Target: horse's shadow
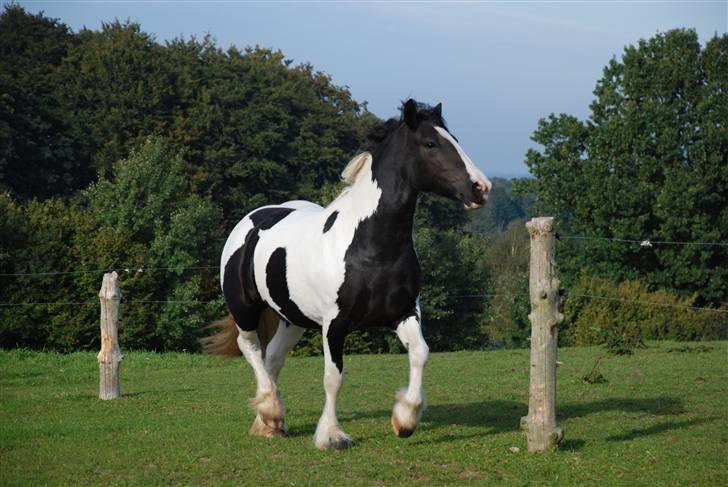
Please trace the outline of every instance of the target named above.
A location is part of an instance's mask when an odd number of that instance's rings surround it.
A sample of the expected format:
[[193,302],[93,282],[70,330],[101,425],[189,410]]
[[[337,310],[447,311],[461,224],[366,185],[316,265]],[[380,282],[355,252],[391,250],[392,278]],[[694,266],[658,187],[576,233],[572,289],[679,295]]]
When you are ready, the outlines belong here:
[[[432,431],[448,428],[449,433],[413,442],[441,443],[456,440],[471,439],[495,434],[512,432],[520,430],[520,419],[528,413],[528,406],[525,402],[502,400],[491,400],[461,404],[434,404],[429,406],[424,414],[421,427]],[[627,431],[622,434],[612,435],[605,439],[611,442],[628,441],[636,438],[658,434],[671,430],[677,430],[715,420],[717,418],[702,418],[678,421],[672,418],[686,413],[684,403],[678,398],[662,396],[661,397],[637,399],[631,398],[619,398],[557,405],[557,423],[580,418],[603,412],[615,411],[669,418],[669,420],[649,427]],[[353,422],[369,419],[380,419],[387,422],[392,410],[371,410],[371,411],[344,413],[339,418],[344,422]],[[560,448],[567,450],[578,450],[586,444],[583,439],[569,438],[567,428],[567,436]],[[298,427],[292,434],[296,436],[312,434],[316,426],[312,424]]]

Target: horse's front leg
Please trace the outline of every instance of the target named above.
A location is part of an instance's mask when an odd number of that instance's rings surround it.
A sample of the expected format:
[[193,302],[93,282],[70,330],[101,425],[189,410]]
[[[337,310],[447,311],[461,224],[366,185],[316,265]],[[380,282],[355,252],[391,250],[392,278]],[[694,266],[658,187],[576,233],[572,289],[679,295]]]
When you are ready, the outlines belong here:
[[352,443],[351,438],[341,430],[337,418],[336,407],[339,391],[343,382],[343,348],[345,336],[336,327],[335,323],[331,323],[329,327],[324,327],[323,340],[325,367],[324,373],[325,405],[314,436],[314,442],[316,447],[322,450],[329,449],[345,449],[351,447]]
[[407,388],[399,391],[396,396],[397,400],[393,409],[391,420],[394,433],[403,438],[411,436],[418,424],[425,406],[423,386],[423,377],[424,367],[427,361],[429,350],[421,332],[420,313],[418,305],[415,314],[409,316],[400,323],[396,329],[396,333],[408,352],[409,362],[409,383]]

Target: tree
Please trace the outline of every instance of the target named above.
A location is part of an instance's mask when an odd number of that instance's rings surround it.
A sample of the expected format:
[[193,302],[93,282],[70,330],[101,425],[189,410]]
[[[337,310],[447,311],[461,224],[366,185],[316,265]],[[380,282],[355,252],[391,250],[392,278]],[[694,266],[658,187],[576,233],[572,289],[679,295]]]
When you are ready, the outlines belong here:
[[39,15],[28,15],[22,7],[11,4],[0,15],[0,191],[8,191],[21,200],[37,197],[67,196],[88,184],[94,173],[83,161],[74,156],[75,142],[69,133],[69,117],[57,97],[59,85],[55,75],[74,39],[66,26],[56,20]]
[[65,304],[0,307],[0,347],[25,346],[64,350],[97,349],[99,341],[97,296],[101,280],[102,269],[121,269],[123,327],[119,336],[126,347],[162,350],[196,350],[203,326],[224,314],[216,268],[223,237],[220,210],[206,198],[191,193],[183,159],[169,143],[157,138],[148,140],[126,158],[115,163],[108,178],[103,177],[72,202],[58,198],[30,202],[21,208],[8,194],[0,195],[0,270],[13,276],[1,276],[0,297],[3,303],[71,303]]
[[319,188],[338,179],[339,172],[363,143],[364,131],[368,118],[363,106],[353,100],[348,89],[333,85],[329,76],[314,70],[309,64],[295,66],[279,51],[253,47],[240,52],[236,47],[224,52],[208,43],[186,42],[177,40],[167,47],[173,61],[191,70],[180,83],[184,87],[185,103],[175,117],[173,140],[181,140],[187,148],[195,191],[210,195],[223,209],[226,225],[230,228],[248,212],[259,206],[294,199],[318,200],[322,195]]
[[[625,48],[621,61],[611,60],[597,84],[590,119],[586,121],[564,114],[540,120],[532,139],[543,146],[542,150],[528,150],[526,162],[536,179],[521,184],[521,189],[535,192],[542,211],[559,215],[566,230],[585,237],[682,242],[728,242],[728,134],[725,123],[728,118],[728,36],[714,37],[702,49],[693,30],[673,30]],[[653,286],[674,290],[685,296],[699,292],[698,304],[718,304],[728,299],[728,249],[724,246],[689,245],[655,245],[651,247],[606,240],[587,240],[567,248],[562,267],[573,280],[582,268],[592,274],[617,280],[644,278]]]
[[144,141],[147,136],[167,134],[171,126],[176,101],[174,97],[175,75],[165,59],[165,49],[155,41],[153,36],[143,32],[139,24],[128,22],[122,23],[117,20],[111,23],[104,23],[98,32],[85,29],[74,36],[74,41],[56,74],[59,85],[58,95],[72,122],[70,132],[78,143],[77,156],[103,175],[108,174],[113,163],[127,155],[131,149]]
[[488,293],[490,294],[483,328],[490,345],[497,346],[520,347],[527,346],[531,331],[531,325],[528,316],[531,309],[529,293],[529,242],[524,220],[513,220],[502,233],[498,234],[488,247],[484,255],[483,263],[489,275]]
[[85,258],[93,262],[112,260],[112,267],[131,266],[130,273],[122,275],[122,288],[129,301],[149,301],[141,304],[129,304],[124,310],[125,324],[120,337],[128,345],[162,350],[177,349],[195,350],[204,325],[211,322],[223,313],[215,267],[223,242],[220,210],[209,200],[190,192],[190,183],[185,173],[185,162],[170,144],[161,139],[149,139],[138,149],[132,151],[128,158],[117,162],[109,179],[104,178],[85,191],[90,213],[97,225],[101,236],[92,236],[86,241],[89,249],[98,249],[104,235],[116,235],[128,242],[127,250],[114,256],[96,254],[93,250],[85,252]]

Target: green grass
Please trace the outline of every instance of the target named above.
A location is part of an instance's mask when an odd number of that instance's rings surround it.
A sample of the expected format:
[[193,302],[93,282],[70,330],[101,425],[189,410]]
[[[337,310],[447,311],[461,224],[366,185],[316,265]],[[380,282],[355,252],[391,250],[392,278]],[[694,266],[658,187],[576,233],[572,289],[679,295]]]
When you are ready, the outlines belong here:
[[[290,358],[282,374],[282,391],[289,410],[290,437],[269,440],[246,435],[252,419],[246,400],[255,392],[251,372],[242,359],[232,361],[187,354],[128,353],[122,363],[122,399],[114,401],[98,401],[98,370],[94,353],[57,354],[19,351],[0,351],[0,484],[217,484],[242,485],[285,484],[293,485],[398,484],[535,484],[728,485],[726,469],[728,430],[726,405],[728,342],[713,342],[704,350],[682,350],[685,344],[659,343],[629,356],[609,356],[600,348],[567,348],[559,351],[558,422],[566,436],[558,452],[534,455],[526,452],[525,435],[518,428],[520,417],[527,412],[528,354],[526,350],[432,354],[425,377],[429,407],[417,432],[410,439],[397,439],[390,430],[389,415],[396,389],[406,384],[407,356],[346,356],[346,378],[339,405],[341,426],[355,439],[353,450],[319,452],[312,446],[312,437],[323,402],[321,358]],[[587,385],[581,379],[604,354],[598,369],[609,382]]]

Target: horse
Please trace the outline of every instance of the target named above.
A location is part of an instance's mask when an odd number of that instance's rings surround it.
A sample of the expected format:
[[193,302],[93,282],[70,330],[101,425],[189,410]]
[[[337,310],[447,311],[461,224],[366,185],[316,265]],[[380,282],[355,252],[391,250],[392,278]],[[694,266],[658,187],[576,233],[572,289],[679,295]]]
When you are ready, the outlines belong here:
[[339,426],[335,409],[344,374],[343,349],[347,333],[375,326],[392,328],[407,351],[409,360],[409,385],[397,393],[390,421],[396,436],[408,437],[415,431],[424,409],[423,374],[429,351],[422,333],[419,300],[421,272],[413,242],[413,221],[419,192],[430,192],[459,201],[469,210],[485,205],[492,184],[463,150],[442,119],[442,104],[432,107],[409,99],[400,108],[401,114],[373,128],[368,135],[370,146],[351,160],[341,174],[347,185],[327,207],[299,200],[257,208],[245,216],[230,233],[221,256],[220,285],[231,316],[220,324],[221,330],[207,340],[206,349],[211,353],[243,355],[253,369],[257,385],[255,398],[250,401],[256,415],[249,434],[270,437],[287,435],[284,407],[277,382],[288,351],[298,342],[307,327],[323,331],[325,405],[314,435],[314,445],[321,450],[350,448],[352,440]]

